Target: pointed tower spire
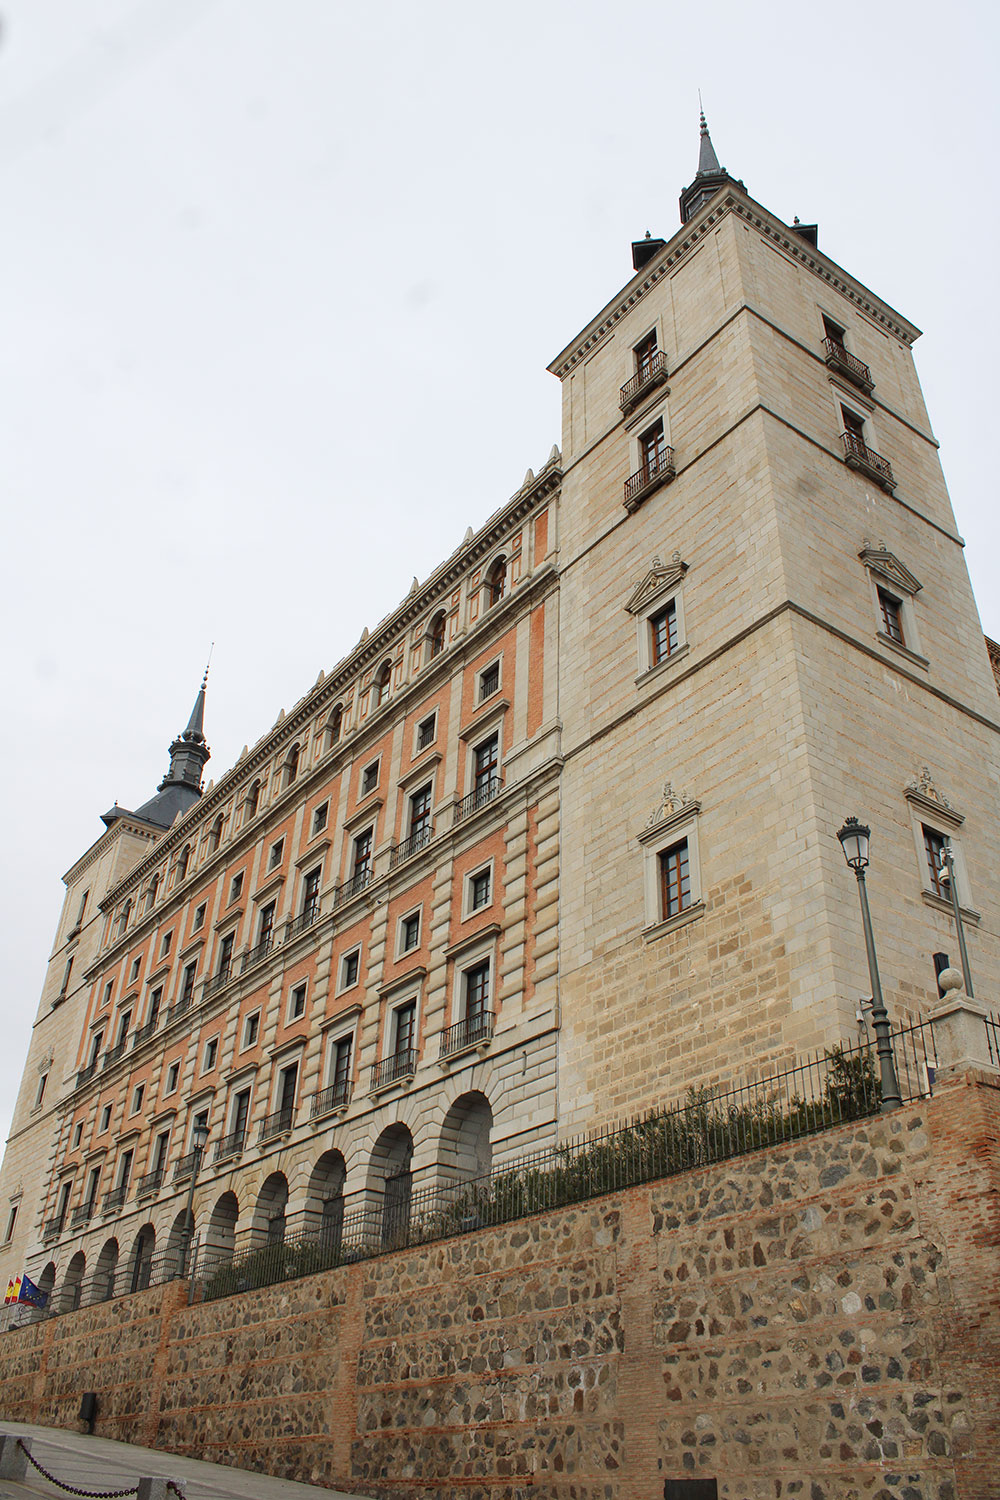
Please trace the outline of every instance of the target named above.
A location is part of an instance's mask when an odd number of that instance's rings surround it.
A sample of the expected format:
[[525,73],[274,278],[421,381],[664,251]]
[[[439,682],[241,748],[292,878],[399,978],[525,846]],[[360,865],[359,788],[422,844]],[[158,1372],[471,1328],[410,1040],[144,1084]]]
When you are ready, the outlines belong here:
[[165,828],[170,827],[177,817],[187,812],[201,796],[202,775],[210,754],[204,733],[204,717],[208,670],[207,665],[186,728],[169,746],[170,762],[167,773],[157,788],[157,794],[136,811],[136,816]]
[[680,198],[680,215],[682,223],[686,223],[721,188],[728,184],[736,186],[745,191],[743,182],[732,178],[720,165],[711,138],[703,109],[700,111],[699,169],[692,183],[682,191]]

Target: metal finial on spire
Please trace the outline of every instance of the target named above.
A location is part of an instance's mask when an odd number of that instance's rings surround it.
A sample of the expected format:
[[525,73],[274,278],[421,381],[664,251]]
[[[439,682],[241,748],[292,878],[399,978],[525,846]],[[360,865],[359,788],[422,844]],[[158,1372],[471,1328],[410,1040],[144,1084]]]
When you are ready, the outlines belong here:
[[680,204],[681,223],[685,223],[727,183],[743,189],[743,183],[732,178],[720,164],[713,145],[699,91],[699,112],[700,130],[698,167],[694,181],[681,193]]

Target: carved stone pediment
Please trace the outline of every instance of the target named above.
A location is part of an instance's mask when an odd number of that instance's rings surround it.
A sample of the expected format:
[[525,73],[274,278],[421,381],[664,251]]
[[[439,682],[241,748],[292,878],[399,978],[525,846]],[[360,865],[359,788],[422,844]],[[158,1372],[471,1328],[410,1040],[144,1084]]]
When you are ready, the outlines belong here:
[[881,544],[873,546],[867,542],[858,555],[866,567],[880,575],[904,592],[910,595],[916,594],[922,586],[918,579],[902,564],[896,556]]
[[624,607],[633,614],[640,614],[657,595],[674,587],[683,580],[689,565],[683,562],[679,552],[674,552],[669,563],[665,565],[658,556],[654,557],[649,571],[633,591]]

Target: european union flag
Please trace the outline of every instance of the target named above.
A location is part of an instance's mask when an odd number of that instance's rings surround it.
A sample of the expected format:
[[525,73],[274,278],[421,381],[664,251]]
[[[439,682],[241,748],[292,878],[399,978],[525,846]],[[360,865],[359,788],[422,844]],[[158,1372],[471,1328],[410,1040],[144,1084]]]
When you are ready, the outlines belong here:
[[41,1290],[34,1284],[26,1274],[22,1274],[20,1289],[17,1300],[21,1303],[32,1305],[39,1308],[44,1308],[48,1300],[48,1293]]

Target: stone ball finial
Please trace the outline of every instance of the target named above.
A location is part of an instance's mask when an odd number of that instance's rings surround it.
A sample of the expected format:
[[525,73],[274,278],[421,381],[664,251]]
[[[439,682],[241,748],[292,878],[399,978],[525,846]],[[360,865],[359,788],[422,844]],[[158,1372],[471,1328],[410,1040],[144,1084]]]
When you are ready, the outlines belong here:
[[963,972],[952,967],[949,967],[941,971],[938,977],[939,986],[948,995],[961,990],[964,984]]

